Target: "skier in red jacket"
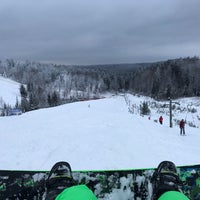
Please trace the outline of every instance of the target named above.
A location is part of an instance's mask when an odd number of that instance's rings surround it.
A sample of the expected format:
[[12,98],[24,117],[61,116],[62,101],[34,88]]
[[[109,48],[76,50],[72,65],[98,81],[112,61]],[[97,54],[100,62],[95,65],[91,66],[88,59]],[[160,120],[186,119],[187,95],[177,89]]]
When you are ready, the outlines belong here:
[[159,121],[160,124],[163,124],[163,118],[164,117],[160,116]]
[[185,135],[185,121],[182,119],[180,122],[179,127],[180,125],[180,135]]

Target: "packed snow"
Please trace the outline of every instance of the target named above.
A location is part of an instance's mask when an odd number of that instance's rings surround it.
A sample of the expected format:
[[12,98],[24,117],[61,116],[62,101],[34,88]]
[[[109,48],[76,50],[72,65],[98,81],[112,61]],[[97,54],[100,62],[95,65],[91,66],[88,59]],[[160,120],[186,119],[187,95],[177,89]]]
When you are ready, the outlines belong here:
[[[37,110],[25,113],[19,116],[0,117],[0,149],[1,153],[0,162],[0,170],[50,170],[53,165],[59,161],[66,161],[70,163],[73,170],[96,170],[149,168],[157,166],[161,161],[166,160],[173,161],[177,166],[186,165],[199,164],[200,144],[200,133],[199,129],[200,125],[200,99],[196,97],[175,100],[181,105],[174,104],[178,107],[173,112],[173,128],[169,128],[169,112],[168,101],[164,102],[158,102],[148,97],[126,94],[121,94],[117,95],[107,95],[103,98],[98,100],[85,101],[67,104],[55,107]],[[139,106],[145,101],[149,102],[151,114],[142,116],[139,111]],[[0,88],[0,97],[6,99],[7,92],[13,87],[18,89],[19,84],[11,84],[4,89]],[[180,136],[180,132],[178,122],[182,118],[186,120],[186,136]],[[163,125],[156,122],[161,114],[164,118]],[[12,97],[16,100],[17,89]],[[3,80],[0,79],[0,86]]]

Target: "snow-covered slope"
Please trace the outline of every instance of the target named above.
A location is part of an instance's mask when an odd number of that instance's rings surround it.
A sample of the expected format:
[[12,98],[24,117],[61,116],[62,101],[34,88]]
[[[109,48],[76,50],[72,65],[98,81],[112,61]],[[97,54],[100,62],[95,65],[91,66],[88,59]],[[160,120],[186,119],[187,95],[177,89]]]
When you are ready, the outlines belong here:
[[[49,170],[55,162],[63,160],[69,162],[72,166],[72,170],[99,169],[145,168],[152,167],[156,167],[158,163],[164,160],[170,160],[174,162],[178,165],[199,164],[200,144],[199,146],[200,134],[199,128],[192,128],[188,125],[200,126],[200,98],[190,98],[177,100],[180,104],[173,111],[174,127],[169,129],[169,120],[167,102],[157,102],[147,97],[128,95],[110,96],[106,98],[97,100],[73,103],[51,108],[29,112],[19,116],[4,117],[0,117],[0,169]],[[0,77],[0,90],[2,98],[9,104],[15,103],[19,90],[19,83]],[[141,116],[139,113],[139,107],[143,101],[148,102],[152,113],[148,116]],[[186,119],[186,136],[179,136],[179,128],[175,122],[183,118]],[[161,114],[164,119],[164,125],[155,122]],[[130,109],[134,114],[129,113]]]
[[[200,133],[199,128],[192,128],[186,125],[186,130],[187,136],[180,136],[178,125],[171,128],[165,120],[163,126],[153,121],[154,114],[149,121],[148,116],[143,117],[138,114],[129,114],[128,107],[123,96],[113,96],[113,97],[97,100],[81,102],[63,105],[58,107],[43,109],[26,113],[20,116],[4,117],[1,118],[0,147],[1,154],[0,163],[0,169],[23,169],[46,170],[50,169],[55,162],[62,160],[69,162],[74,170],[97,169],[145,168],[148,167],[156,167],[158,163],[164,160],[170,160],[174,162],[178,165],[195,164],[200,163],[199,155],[200,151]],[[141,97],[132,97],[135,102],[145,100]]]
[[8,104],[12,106],[14,106],[16,102],[17,97],[20,102],[20,91],[19,93],[20,84],[12,80],[5,78],[0,75],[0,108],[2,107],[4,103]]

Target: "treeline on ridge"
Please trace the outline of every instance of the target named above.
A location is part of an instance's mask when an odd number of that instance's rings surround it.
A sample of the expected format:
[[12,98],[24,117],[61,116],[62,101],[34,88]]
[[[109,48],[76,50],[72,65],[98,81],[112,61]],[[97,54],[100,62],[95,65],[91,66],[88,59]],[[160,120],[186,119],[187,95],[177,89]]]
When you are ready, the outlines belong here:
[[173,98],[195,96],[200,96],[200,59],[197,57],[187,57],[160,62],[150,63],[126,64],[101,65],[85,66],[71,66],[41,63],[28,61],[22,62],[17,62],[12,59],[8,59],[4,61],[0,61],[0,73],[1,75],[12,79],[21,83],[20,91],[21,97],[21,102],[16,102],[16,107],[20,107],[25,111],[46,107],[59,105],[64,103],[88,99],[100,98],[104,94],[107,92],[116,93],[123,92],[138,93],[144,95],[150,96],[157,99],[166,99],[169,97]]

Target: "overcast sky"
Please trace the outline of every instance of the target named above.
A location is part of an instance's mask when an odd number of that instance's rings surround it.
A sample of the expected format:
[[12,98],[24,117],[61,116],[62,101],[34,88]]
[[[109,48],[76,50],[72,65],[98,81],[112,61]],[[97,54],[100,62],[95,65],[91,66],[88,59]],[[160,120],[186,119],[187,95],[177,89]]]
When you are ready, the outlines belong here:
[[26,60],[70,64],[99,64],[122,63],[150,62],[189,56],[199,56],[200,52],[200,0],[1,0],[0,5],[0,59],[12,58],[16,60]]

